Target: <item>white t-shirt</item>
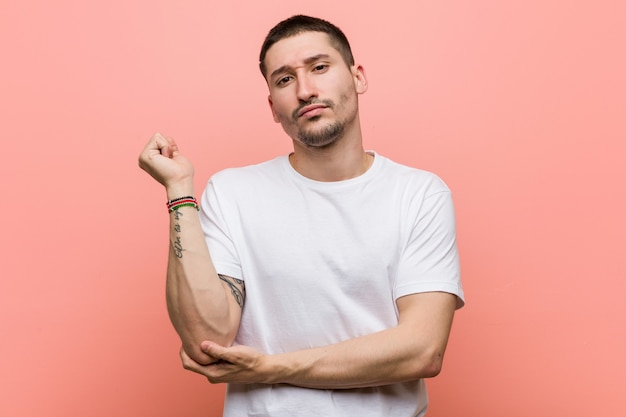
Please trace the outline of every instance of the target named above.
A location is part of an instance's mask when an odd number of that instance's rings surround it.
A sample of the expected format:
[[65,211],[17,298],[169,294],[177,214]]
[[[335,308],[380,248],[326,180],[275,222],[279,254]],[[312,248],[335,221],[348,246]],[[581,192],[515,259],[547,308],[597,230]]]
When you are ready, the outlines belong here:
[[[236,343],[253,347],[264,353],[274,354],[327,345],[396,326],[399,319],[395,299],[409,294],[436,291],[448,292],[457,295],[457,308],[464,304],[456,245],[454,213],[450,192],[444,183],[433,174],[398,164],[376,153],[373,164],[363,175],[345,181],[321,182],[306,178],[292,168],[286,156],[248,167],[228,169],[218,173],[210,180],[201,200],[201,220],[217,273],[245,280],[246,298]],[[224,415],[228,417],[253,416],[360,416],[420,416],[426,411],[427,397],[423,380],[363,389],[335,390],[309,389],[280,384],[229,385]]]

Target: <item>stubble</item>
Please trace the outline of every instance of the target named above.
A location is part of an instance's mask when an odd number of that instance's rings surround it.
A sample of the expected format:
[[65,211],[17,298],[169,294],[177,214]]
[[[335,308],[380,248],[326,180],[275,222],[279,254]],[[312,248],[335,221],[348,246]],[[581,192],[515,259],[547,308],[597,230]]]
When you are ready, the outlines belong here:
[[[306,146],[319,148],[331,145],[343,136],[346,124],[338,119],[323,127],[306,129],[306,126],[301,126],[298,130],[297,134],[298,140]],[[298,115],[301,109],[309,105],[317,103],[323,103],[329,110],[334,110],[335,106],[334,102],[331,100],[310,100],[297,108],[292,114],[292,118],[297,125],[298,123]],[[315,116],[306,121],[309,123],[314,123],[320,120],[323,116]]]

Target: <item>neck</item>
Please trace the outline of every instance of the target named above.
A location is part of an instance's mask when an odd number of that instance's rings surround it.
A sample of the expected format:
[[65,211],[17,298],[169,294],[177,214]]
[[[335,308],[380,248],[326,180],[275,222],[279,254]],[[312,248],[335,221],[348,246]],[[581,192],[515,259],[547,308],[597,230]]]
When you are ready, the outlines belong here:
[[294,151],[289,157],[290,163],[295,170],[302,175],[313,180],[326,182],[347,180],[361,175],[370,167],[373,162],[374,157],[364,151],[359,134],[358,140],[349,141],[345,137],[330,146],[322,148],[315,148],[307,147],[294,140]]

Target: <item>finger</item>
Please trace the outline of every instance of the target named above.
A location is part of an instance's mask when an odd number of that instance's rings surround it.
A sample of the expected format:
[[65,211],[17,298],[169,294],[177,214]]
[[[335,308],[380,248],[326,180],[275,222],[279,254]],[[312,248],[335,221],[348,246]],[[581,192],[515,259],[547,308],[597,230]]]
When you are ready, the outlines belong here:
[[196,362],[191,359],[184,350],[182,347],[179,352],[182,364],[184,369],[189,370],[194,370],[196,366]]
[[173,158],[180,154],[177,143],[170,137],[165,137],[164,139],[166,142],[165,148],[167,149],[167,155],[164,155],[170,158]]
[[180,354],[184,369],[201,375],[207,378],[208,381],[213,384],[227,382],[224,378],[224,374],[227,370],[228,364],[223,362],[217,362],[207,365],[201,365],[194,361],[181,348]]
[[209,341],[205,341],[201,343],[201,348],[203,352],[217,359],[229,362],[228,356],[228,349],[218,344]]
[[158,132],[152,136],[151,142],[153,143],[153,148],[159,151],[161,155],[166,157],[171,158],[172,154],[171,148],[173,140],[162,135],[162,134]]
[[169,142],[170,146],[170,157],[176,157],[180,152],[178,148],[178,146],[174,140],[168,137],[168,140],[172,140]]
[[179,352],[182,364],[184,369],[197,373],[204,375],[204,371],[206,367],[196,362],[185,352],[182,347]]
[[150,153],[152,153],[157,150],[159,154],[168,158],[171,158],[175,151],[177,154],[178,150],[177,145],[173,139],[165,136],[158,132],[151,137],[144,151]]
[[178,145],[172,137],[167,136],[157,133],[160,143],[163,143],[163,150],[167,152],[164,156],[171,158],[175,156],[179,153]]

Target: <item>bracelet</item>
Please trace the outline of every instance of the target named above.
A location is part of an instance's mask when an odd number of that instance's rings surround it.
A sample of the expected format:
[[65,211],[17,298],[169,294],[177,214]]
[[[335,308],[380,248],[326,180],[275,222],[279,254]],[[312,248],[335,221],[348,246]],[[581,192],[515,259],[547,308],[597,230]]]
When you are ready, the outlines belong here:
[[186,196],[170,200],[166,203],[168,210],[168,214],[182,207],[187,207],[187,206],[196,208],[196,210],[199,210],[199,206],[197,200],[192,196]]
[[195,199],[193,196],[184,196],[186,197],[181,197],[170,200],[167,203],[168,206],[173,203],[179,201],[186,199],[196,200]]

